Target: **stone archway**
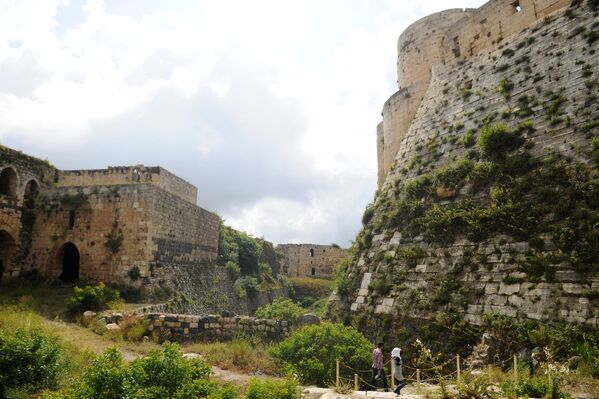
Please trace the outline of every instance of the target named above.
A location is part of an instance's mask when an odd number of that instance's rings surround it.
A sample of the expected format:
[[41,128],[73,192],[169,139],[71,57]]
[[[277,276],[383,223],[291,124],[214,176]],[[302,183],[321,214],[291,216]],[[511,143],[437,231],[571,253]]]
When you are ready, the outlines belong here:
[[66,282],[71,282],[76,281],[79,277],[80,260],[80,256],[78,248],[72,243],[68,242],[60,249],[59,254],[59,260],[62,267],[62,271],[60,277],[60,279]]
[[0,230],[0,281],[4,273],[8,267],[15,252],[17,248],[17,245],[12,235],[4,230]]
[[6,167],[0,174],[0,194],[12,197],[16,197],[17,175],[15,171],[12,167]]

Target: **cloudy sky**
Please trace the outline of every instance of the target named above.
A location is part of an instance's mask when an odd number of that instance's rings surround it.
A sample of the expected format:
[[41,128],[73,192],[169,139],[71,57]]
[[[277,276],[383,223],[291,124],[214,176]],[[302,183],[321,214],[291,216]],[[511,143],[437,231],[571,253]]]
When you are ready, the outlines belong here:
[[376,129],[384,101],[396,90],[396,39],[403,29],[420,17],[447,8],[480,6],[480,0],[39,0],[0,0],[0,143],[49,160],[60,169],[87,169],[136,164],[161,165],[199,187],[199,206],[218,212],[230,225],[278,243],[301,242],[348,245],[359,230],[361,213],[376,189]]

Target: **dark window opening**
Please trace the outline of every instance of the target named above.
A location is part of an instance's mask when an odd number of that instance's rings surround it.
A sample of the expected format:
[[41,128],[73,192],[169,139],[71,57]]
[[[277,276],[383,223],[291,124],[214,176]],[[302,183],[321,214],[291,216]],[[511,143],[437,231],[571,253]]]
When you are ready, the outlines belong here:
[[76,214],[75,210],[70,210],[69,213],[69,229],[71,230],[73,229],[75,224]]
[[13,255],[16,249],[16,244],[12,235],[4,230],[0,230],[0,280],[4,272],[5,265],[9,264],[9,262]]
[[455,57],[460,57],[461,53],[459,39],[456,35],[453,40],[454,47],[453,50],[452,50]]
[[27,208],[31,209],[34,207],[35,199],[38,195],[39,189],[38,183],[34,180],[30,180],[26,185],[24,195],[24,203]]
[[16,172],[10,167],[3,170],[0,174],[0,193],[12,197],[16,197],[16,187],[17,177]]
[[327,252],[326,251],[326,249],[323,249],[323,253]]
[[522,11],[522,8],[520,4],[520,1],[515,1],[517,2],[512,3],[513,9],[515,13],[518,13]]
[[62,263],[62,272],[60,276],[60,279],[67,282],[72,282],[78,279],[79,277],[80,256],[77,248],[74,244],[69,242],[70,243],[65,244],[60,252],[60,255]]
[[309,255],[310,257],[314,257],[314,250],[312,247],[309,251]]
[[315,268],[311,268],[311,275],[314,276],[315,274]]

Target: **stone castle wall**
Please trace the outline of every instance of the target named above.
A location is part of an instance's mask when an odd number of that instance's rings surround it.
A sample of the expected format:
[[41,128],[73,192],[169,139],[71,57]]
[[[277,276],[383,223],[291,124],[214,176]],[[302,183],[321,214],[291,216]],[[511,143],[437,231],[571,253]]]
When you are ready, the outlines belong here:
[[[380,185],[393,163],[401,142],[405,136],[426,91],[436,67],[462,62],[485,51],[493,51],[504,44],[504,40],[570,4],[570,0],[492,0],[477,9],[458,9],[448,10],[425,17],[408,27],[399,37],[397,68],[399,92],[393,95],[383,107],[383,134],[377,132],[377,153],[379,161],[378,180]],[[411,94],[408,98],[400,93],[407,91]]]
[[[39,191],[53,183],[57,172],[55,168],[46,162],[0,145],[0,176],[6,175],[6,178],[0,178],[0,210],[0,281],[3,276],[16,277],[20,271],[19,265],[30,244],[30,233],[31,221],[29,208],[33,206],[36,197]],[[26,205],[26,213],[22,211]]]
[[220,225],[220,218],[215,214],[197,206],[193,203],[187,202],[165,190],[155,189],[153,193],[150,213],[151,221],[151,246],[153,262],[157,264],[192,264],[200,262],[208,262],[216,260],[218,249],[218,237]]
[[[480,325],[482,315],[492,313],[546,321],[561,320],[599,326],[599,275],[595,272],[576,271],[571,263],[562,257],[555,238],[548,234],[542,235],[541,252],[529,242],[510,235],[498,234],[478,243],[459,235],[450,243],[437,242],[394,228],[384,228],[388,210],[401,199],[398,187],[460,159],[477,159],[476,141],[483,125],[504,124],[513,130],[523,124],[531,128],[522,134],[528,142],[526,149],[536,160],[542,160],[552,153],[589,167],[591,183],[596,182],[597,174],[593,174],[590,139],[598,137],[599,109],[595,92],[599,72],[598,41],[592,41],[590,32],[597,34],[597,12],[592,12],[585,2],[568,10],[562,9],[548,18],[530,25],[517,35],[503,37],[500,45],[476,52],[459,63],[438,64],[433,67],[430,84],[407,131],[403,135],[394,163],[382,184],[374,205],[373,222],[366,226],[356,241],[368,236],[370,241],[358,254],[347,273],[348,280],[357,282],[347,294],[332,297],[343,315],[375,314],[397,318],[403,315],[425,319],[451,306],[457,307],[466,320]],[[469,186],[440,198],[435,206],[444,207],[468,200],[490,201],[493,192],[471,194]],[[554,275],[532,278],[522,267],[533,253],[545,259]],[[537,19],[563,6],[564,2],[522,2],[522,12],[536,6]],[[508,2],[491,1],[480,10],[497,10],[497,21],[505,21],[500,7]],[[555,195],[550,186],[545,195]],[[468,134],[472,144],[466,144]]]
[[[79,252],[79,278],[86,281],[129,282],[128,271],[135,266],[139,268],[142,276],[148,276],[151,253],[149,249],[151,217],[150,211],[152,195],[155,188],[149,185],[134,185],[79,187],[57,187],[42,193],[40,199],[41,205],[36,214],[36,219],[33,231],[33,242],[31,252],[31,268],[36,269],[44,276],[50,279],[59,279],[63,271],[63,251],[66,244],[73,243]],[[122,241],[115,250],[109,248],[109,236],[122,237]]]
[[[72,187],[56,187],[44,192],[40,198],[41,205],[36,214],[36,221],[33,232],[34,239],[31,254],[31,265],[48,278],[60,278],[63,268],[62,260],[64,245],[70,242],[77,247],[80,257],[80,278],[89,281],[104,281],[132,283],[127,273],[134,267],[138,267],[142,278],[151,277],[150,268],[156,265],[167,266],[178,264],[188,265],[215,259],[217,253],[219,220],[217,216],[151,184],[132,184],[127,185]],[[122,240],[116,249],[110,247],[110,237]]]
[[135,166],[110,167],[106,169],[84,170],[59,171],[58,175],[57,186],[66,187],[103,186],[120,185],[143,184],[151,184],[156,186],[191,203],[195,204],[197,200],[197,188],[180,178],[160,167],[146,167],[142,165]]
[[[45,162],[1,146],[0,154],[0,276],[16,277],[25,272],[36,270],[44,277],[50,279],[65,278],[64,270],[68,269],[75,273],[67,280],[78,279],[85,281],[154,286],[152,268],[199,265],[215,260],[218,252],[218,235],[220,224],[218,216],[196,205],[197,188],[162,168],[138,166],[109,168],[100,170],[59,171]],[[162,273],[161,279],[168,280],[170,273]]]
[[347,250],[328,245],[298,244],[281,244],[276,247],[284,254],[283,259],[284,264],[283,268],[288,276],[293,277],[323,277],[327,278],[333,276],[334,272],[334,266],[340,261],[347,258],[349,255]]

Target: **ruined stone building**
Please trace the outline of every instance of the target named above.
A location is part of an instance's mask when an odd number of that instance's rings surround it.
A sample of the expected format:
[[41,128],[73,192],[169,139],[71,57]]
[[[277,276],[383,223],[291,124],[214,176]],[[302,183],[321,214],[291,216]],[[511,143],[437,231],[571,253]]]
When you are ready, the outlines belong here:
[[349,256],[348,250],[331,245],[297,244],[281,244],[276,247],[283,255],[283,269],[289,277],[320,277],[329,278],[334,275],[334,268],[337,263],[345,259]]
[[215,260],[217,255],[219,220],[217,215],[197,206],[197,188],[161,167],[127,166],[96,170],[61,171],[48,163],[2,146],[0,150],[0,276],[5,279],[33,271],[48,279],[96,281],[131,284],[144,279],[163,277],[169,266],[194,265]]

